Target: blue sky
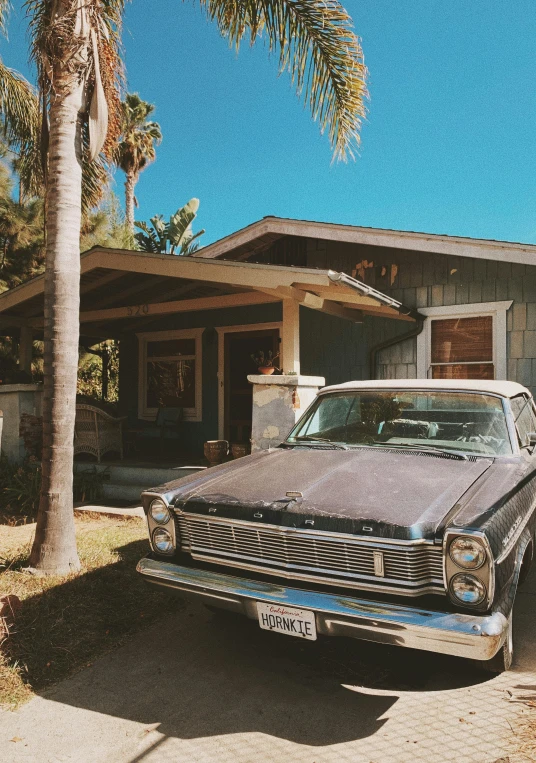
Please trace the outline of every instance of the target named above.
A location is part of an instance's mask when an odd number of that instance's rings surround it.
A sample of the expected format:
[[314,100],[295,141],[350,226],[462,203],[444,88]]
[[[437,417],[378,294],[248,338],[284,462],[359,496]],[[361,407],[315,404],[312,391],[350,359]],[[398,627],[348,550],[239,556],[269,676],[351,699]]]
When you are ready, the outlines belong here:
[[[536,243],[536,63],[535,58],[536,6],[533,0],[406,0],[348,0],[346,6],[361,37],[370,74],[369,118],[363,128],[361,151],[355,162],[332,164],[329,144],[294,94],[285,75],[278,77],[276,63],[260,43],[254,50],[245,45],[237,56],[195,5],[174,0],[134,0],[127,8],[124,41],[129,90],[156,104],[155,118],[160,122],[164,137],[156,162],[143,173],[137,188],[140,220],[159,212],[167,215],[194,195],[202,200],[197,223],[208,231],[201,241],[206,244],[267,215]],[[17,1],[11,21],[9,45],[0,41],[0,53],[7,64],[28,72],[24,16]],[[122,198],[123,176],[117,173],[116,190]]]

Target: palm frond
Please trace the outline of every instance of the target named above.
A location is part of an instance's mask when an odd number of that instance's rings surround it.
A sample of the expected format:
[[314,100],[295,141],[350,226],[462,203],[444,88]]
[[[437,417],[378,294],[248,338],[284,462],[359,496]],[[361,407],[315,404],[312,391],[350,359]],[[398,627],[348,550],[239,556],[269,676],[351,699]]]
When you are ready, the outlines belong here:
[[6,25],[7,17],[9,13],[11,5],[10,0],[0,0],[0,33],[6,34]]
[[[121,126],[120,92],[122,87],[123,71],[120,55],[120,39],[122,18],[125,0],[87,0],[59,5],[48,0],[26,0],[25,5],[29,19],[30,46],[31,58],[36,64],[39,88],[46,102],[54,87],[53,79],[55,70],[50,62],[62,62],[63,74],[78,75],[85,83],[88,111],[94,110],[96,96],[100,102],[99,114],[106,113],[106,136],[102,150],[104,157],[109,160],[114,152]],[[92,129],[93,133],[103,137],[104,132],[100,124],[97,130]],[[84,151],[91,151],[87,143]]]
[[288,71],[298,96],[302,96],[310,109],[314,120],[318,120],[322,133],[327,129],[335,158],[353,157],[355,147],[359,145],[359,131],[366,112],[365,108],[367,71],[359,38],[353,33],[351,18],[337,0],[210,0],[199,0],[209,18],[216,22],[222,35],[237,49],[246,34],[253,45],[260,37],[265,37],[270,52],[278,51],[280,71]]
[[140,233],[136,233],[134,237],[142,251],[153,253],[160,253],[161,251],[160,240],[144,221],[136,221],[134,225],[144,232]]
[[14,146],[20,148],[34,141],[39,131],[39,105],[37,95],[34,89],[20,74],[6,66],[0,61],[0,119],[8,141]]

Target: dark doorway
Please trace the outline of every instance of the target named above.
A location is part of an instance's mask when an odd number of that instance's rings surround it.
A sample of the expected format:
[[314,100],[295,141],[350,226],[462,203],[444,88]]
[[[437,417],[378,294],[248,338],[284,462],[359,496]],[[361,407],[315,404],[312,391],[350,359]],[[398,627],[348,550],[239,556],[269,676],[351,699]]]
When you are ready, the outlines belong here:
[[[231,443],[249,443],[251,435],[252,411],[252,386],[247,379],[247,375],[257,373],[257,368],[250,355],[264,351],[265,356],[269,350],[275,356],[279,351],[279,329],[274,329],[235,332],[229,332],[225,334],[224,354],[225,362],[225,396],[224,437]],[[279,364],[279,358],[274,365]]]

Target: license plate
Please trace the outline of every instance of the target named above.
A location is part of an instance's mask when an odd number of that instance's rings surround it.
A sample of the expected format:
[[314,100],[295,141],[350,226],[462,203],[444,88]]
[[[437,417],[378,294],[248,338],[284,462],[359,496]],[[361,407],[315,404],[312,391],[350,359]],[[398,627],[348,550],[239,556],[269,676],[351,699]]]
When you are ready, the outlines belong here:
[[317,640],[315,616],[313,611],[279,605],[257,602],[257,608],[260,628],[273,631],[280,633],[310,640]]

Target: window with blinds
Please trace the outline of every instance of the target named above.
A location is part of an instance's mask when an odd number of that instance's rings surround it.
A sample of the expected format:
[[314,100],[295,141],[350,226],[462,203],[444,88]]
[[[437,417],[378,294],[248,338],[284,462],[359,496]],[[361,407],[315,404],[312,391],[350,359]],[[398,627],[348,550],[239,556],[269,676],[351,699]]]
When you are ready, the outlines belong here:
[[493,358],[493,316],[477,316],[451,319],[433,319],[431,325],[431,376],[435,379],[495,379],[495,372]]

